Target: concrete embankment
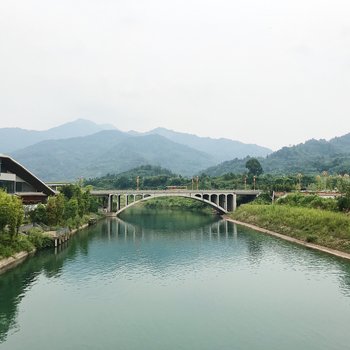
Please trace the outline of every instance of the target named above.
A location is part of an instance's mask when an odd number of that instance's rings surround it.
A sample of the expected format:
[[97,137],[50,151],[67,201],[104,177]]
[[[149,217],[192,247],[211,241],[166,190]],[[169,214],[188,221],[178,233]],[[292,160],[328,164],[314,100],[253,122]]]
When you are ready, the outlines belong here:
[[313,249],[327,253],[342,258],[350,260],[350,254],[333,249],[300,240],[292,237],[275,232],[270,230],[259,227],[255,225],[246,223],[244,222],[238,221],[224,215],[224,219],[233,223],[247,227],[263,233],[271,235],[285,240],[291,242],[301,245],[308,248]]
[[34,251],[30,252],[23,251],[15,254],[12,256],[8,258],[1,259],[0,262],[0,274],[10,269],[15,267],[22,262],[29,256],[34,254],[35,253],[35,249]]

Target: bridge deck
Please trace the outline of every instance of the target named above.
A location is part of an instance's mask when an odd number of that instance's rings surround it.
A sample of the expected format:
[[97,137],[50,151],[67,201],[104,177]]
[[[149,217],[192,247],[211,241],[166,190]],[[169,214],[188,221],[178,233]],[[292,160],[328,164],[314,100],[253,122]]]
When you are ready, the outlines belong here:
[[136,190],[131,189],[127,190],[95,190],[91,191],[91,195],[99,195],[103,196],[112,195],[140,194],[138,195],[147,194],[174,194],[178,193],[182,195],[185,194],[193,195],[198,194],[224,194],[229,195],[227,194],[246,195],[258,195],[262,192],[259,190],[239,190],[235,189],[231,190],[187,190],[183,189],[175,190]]

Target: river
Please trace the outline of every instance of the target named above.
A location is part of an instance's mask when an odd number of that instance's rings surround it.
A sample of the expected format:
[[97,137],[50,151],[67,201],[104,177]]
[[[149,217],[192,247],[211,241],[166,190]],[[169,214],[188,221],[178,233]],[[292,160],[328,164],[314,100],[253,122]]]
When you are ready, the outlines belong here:
[[297,349],[314,350],[350,349],[350,262],[286,242],[231,223],[214,216],[174,211],[158,211],[135,208],[125,212],[121,219],[107,219],[88,229],[81,231],[54,254],[50,251],[41,252],[12,270],[0,275],[0,349],[13,350],[70,349],[173,350],[219,350],[223,349],[254,350],[293,350]]

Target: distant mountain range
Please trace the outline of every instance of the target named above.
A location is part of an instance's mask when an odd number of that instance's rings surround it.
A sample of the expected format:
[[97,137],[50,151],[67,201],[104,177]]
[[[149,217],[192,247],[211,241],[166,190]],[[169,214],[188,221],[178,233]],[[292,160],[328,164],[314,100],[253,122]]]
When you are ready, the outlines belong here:
[[334,173],[350,173],[350,134],[335,138],[329,141],[313,139],[301,144],[290,147],[285,147],[273,153],[267,148],[228,139],[215,139],[177,132],[162,128],[158,128],[145,133],[131,132],[123,132],[110,125],[99,125],[83,119],[79,119],[45,131],[34,131],[15,128],[6,128],[0,129],[0,153],[6,153],[12,156],[45,181],[68,181],[75,180],[81,177],[92,178],[109,174],[118,174],[143,165],[151,165],[166,168],[174,173],[186,176],[202,173],[215,176],[230,172],[237,173],[242,173],[246,171],[245,164],[249,157],[257,157],[261,163],[265,173],[285,174],[290,173],[319,173],[323,171]]
[[145,133],[129,132],[122,132],[109,125],[98,125],[90,121],[80,119],[45,131],[34,131],[15,128],[8,128],[0,129],[0,153],[8,153],[44,180],[48,181],[73,180],[82,177],[86,178],[100,176],[110,173],[120,173],[142,165],[148,164],[165,167],[176,173],[188,176],[197,173],[203,169],[223,161],[237,157],[254,156],[264,156],[272,152],[267,148],[226,139],[214,139],[201,137],[160,128]]
[[228,139],[225,138],[215,139],[207,137],[201,137],[190,134],[177,132],[163,128],[157,128],[145,134],[157,134],[177,143],[186,145],[199,151],[204,152],[212,156],[215,160],[222,161],[234,158],[243,158],[248,155],[255,157],[263,157],[271,153],[271,149],[253,144],[246,144],[241,142]]
[[[270,154],[264,158],[258,158],[263,168],[265,173],[280,174],[287,174],[298,173],[311,174],[320,173],[324,171],[335,174],[339,174],[350,173],[350,133],[343,136],[334,138],[329,141],[312,139],[300,144],[290,147],[284,147],[277,151]],[[242,173],[247,170],[244,165],[249,158],[235,159],[223,162],[219,165],[207,168],[201,172],[211,176],[219,176],[228,173]]]
[[0,128],[0,153],[9,153],[29,146],[45,140],[64,139],[85,136],[93,134],[103,130],[115,129],[115,127],[111,125],[99,125],[86,119],[77,119],[77,120],[43,131],[29,130],[18,128]]

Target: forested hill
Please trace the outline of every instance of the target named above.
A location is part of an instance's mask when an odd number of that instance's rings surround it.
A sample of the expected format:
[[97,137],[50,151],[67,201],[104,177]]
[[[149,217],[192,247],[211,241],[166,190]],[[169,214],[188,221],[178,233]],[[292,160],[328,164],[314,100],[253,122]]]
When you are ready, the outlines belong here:
[[100,132],[92,135],[62,140],[50,140],[42,142],[12,153],[13,157],[45,181],[61,181],[74,180],[82,177],[87,178],[102,176],[108,173],[120,173],[139,166],[150,164],[165,167],[174,172],[185,175],[191,175],[210,165],[216,164],[215,160],[209,155],[186,146],[171,141],[159,135],[132,136],[116,130],[111,130]]
[[109,189],[113,188],[124,189],[136,188],[136,178],[139,177],[139,183],[142,188],[156,188],[169,185],[183,185],[183,178],[167,169],[158,166],[145,165],[117,174],[110,174],[100,177],[91,178],[84,181],[84,185],[92,185],[96,189]]
[[[325,171],[332,173],[350,173],[350,133],[340,137],[334,138],[329,141],[312,139],[304,143],[289,147],[285,147],[271,154],[264,158],[258,158],[263,168],[265,173],[280,174],[302,173],[307,174],[319,173]],[[201,172],[212,176],[219,176],[226,173],[242,173],[246,171],[245,164],[249,157],[242,159],[234,159],[206,169]]]
[[157,134],[177,143],[183,144],[202,152],[204,152],[214,157],[219,162],[235,158],[243,158],[248,155],[252,157],[263,157],[273,152],[272,150],[255,144],[247,144],[233,140],[224,138],[216,139],[208,137],[201,137],[191,134],[178,132],[164,128],[157,128],[145,134]]

